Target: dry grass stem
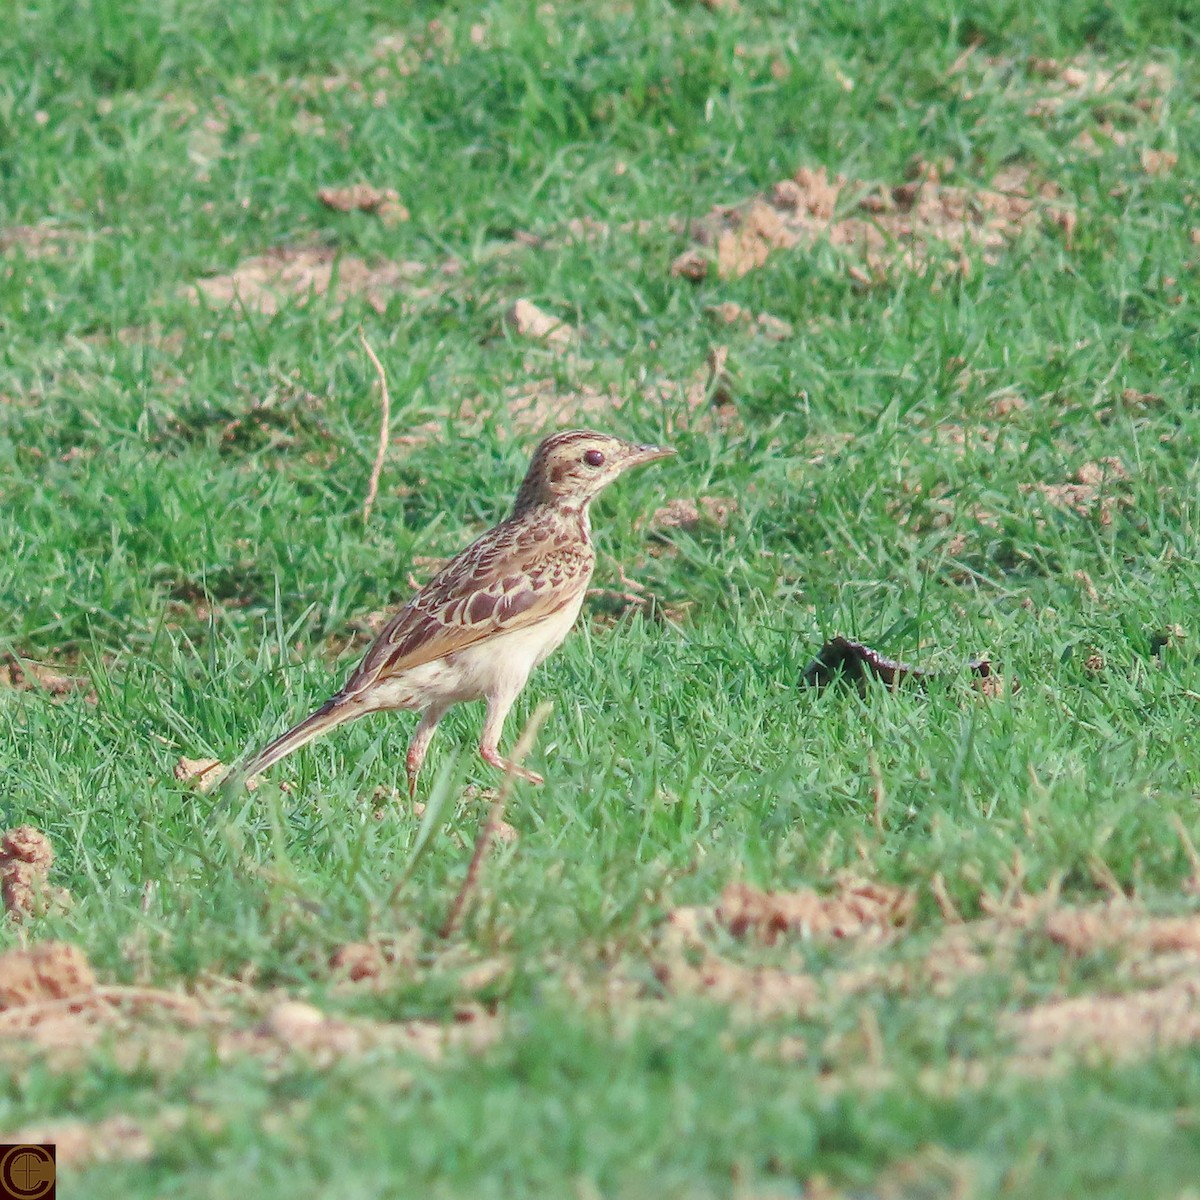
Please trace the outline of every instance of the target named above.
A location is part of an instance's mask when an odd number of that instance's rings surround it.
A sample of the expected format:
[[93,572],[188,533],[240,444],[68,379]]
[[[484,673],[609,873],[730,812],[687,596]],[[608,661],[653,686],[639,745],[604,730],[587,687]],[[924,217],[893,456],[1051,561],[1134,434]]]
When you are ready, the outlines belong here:
[[500,829],[506,805],[512,790],[517,768],[532,748],[540,729],[553,707],[549,701],[544,701],[534,711],[513,748],[503,779],[478,834],[467,873],[439,931],[439,936],[444,939],[449,938],[457,929],[469,899],[478,888],[483,863],[489,847]]
[[388,447],[390,422],[390,398],[385,371],[379,359],[360,328],[358,332],[360,342],[378,374],[381,396],[381,413],[379,439],[376,456],[373,464],[363,508],[363,522],[367,525],[376,498],[381,474]]
[[949,924],[959,924],[963,923],[963,918],[954,904],[949,894],[944,877],[940,871],[934,874],[930,882],[930,890],[945,921]]
[[884,820],[888,801],[887,794],[877,756],[872,749],[867,757],[872,781],[873,801],[873,824],[878,835],[882,837],[885,832]]
[[1200,894],[1200,854],[1191,838],[1181,817],[1177,814],[1172,814],[1171,819],[1191,868],[1191,875],[1184,885],[1184,890],[1192,894]]

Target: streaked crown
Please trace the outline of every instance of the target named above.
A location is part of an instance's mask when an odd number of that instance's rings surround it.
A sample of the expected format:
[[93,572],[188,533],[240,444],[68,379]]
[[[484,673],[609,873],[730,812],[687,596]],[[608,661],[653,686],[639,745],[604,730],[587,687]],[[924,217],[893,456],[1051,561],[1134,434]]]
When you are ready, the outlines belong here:
[[519,513],[537,505],[550,504],[567,508],[582,508],[619,475],[630,468],[673,455],[675,450],[653,445],[638,445],[595,431],[571,430],[548,436],[536,450],[517,498],[514,512]]

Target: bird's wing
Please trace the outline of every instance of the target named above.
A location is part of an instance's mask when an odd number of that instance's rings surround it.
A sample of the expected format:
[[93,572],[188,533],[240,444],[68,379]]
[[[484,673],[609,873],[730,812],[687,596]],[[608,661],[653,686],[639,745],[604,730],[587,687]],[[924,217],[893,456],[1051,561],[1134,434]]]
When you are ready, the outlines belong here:
[[571,537],[557,542],[538,529],[508,528],[502,524],[458,555],[389,621],[339,694],[348,699],[366,690],[378,680],[462,650],[486,638],[534,625],[569,604],[590,581],[594,560],[590,545]]

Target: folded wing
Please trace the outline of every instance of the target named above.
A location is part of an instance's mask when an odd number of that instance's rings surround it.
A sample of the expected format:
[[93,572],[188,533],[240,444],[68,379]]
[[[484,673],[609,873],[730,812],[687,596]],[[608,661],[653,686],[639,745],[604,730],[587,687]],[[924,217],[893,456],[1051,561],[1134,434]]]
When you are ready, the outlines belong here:
[[495,635],[522,629],[542,621],[570,603],[589,582],[595,560],[589,545],[556,545],[552,553],[539,552],[532,567],[526,538],[505,539],[487,535],[453,560],[386,625],[340,693],[339,699],[349,699],[380,679],[447,656]]

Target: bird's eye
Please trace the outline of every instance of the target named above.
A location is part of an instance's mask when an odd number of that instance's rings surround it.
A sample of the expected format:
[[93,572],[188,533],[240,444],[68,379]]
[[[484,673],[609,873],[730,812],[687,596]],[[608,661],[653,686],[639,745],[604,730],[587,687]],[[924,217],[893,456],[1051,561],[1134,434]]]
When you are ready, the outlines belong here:
[[583,461],[588,465],[594,468],[599,468],[605,463],[605,457],[603,453],[596,449],[588,449],[583,456]]

